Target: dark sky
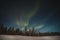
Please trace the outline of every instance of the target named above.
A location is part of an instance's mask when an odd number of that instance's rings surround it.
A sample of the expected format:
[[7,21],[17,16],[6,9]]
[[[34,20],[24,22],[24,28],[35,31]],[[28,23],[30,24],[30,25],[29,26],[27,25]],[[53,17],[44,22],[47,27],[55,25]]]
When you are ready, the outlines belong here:
[[6,26],[9,27],[13,27],[17,28],[17,27],[21,29],[22,31],[25,27],[29,27],[27,28],[30,29],[33,27],[38,31],[43,32],[60,32],[60,1],[56,0],[21,0],[19,1],[15,0],[17,1],[13,1],[9,0],[11,1],[6,0],[2,0],[1,2],[0,0],[0,5],[1,3],[0,8],[0,23],[2,23]]

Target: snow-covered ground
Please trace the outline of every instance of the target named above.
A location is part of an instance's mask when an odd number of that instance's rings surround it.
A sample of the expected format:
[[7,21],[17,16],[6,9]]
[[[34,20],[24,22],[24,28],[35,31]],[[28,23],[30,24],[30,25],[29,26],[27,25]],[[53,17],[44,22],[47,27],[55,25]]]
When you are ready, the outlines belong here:
[[28,36],[24,36],[12,35],[0,35],[0,40],[60,40],[60,36],[50,36],[38,37],[34,37]]

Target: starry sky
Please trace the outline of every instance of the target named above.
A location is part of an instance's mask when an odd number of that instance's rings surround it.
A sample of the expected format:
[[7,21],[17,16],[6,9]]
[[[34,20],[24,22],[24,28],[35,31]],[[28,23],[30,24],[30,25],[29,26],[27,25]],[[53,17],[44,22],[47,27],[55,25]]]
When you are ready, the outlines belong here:
[[21,0],[17,1],[19,0],[13,1],[9,0],[11,1],[7,0],[2,0],[4,1],[0,1],[1,6],[0,7],[0,24],[3,23],[6,27],[10,28],[8,27],[20,28],[18,29],[24,30],[25,27],[29,28],[27,29],[32,29],[33,26],[37,31],[42,32],[60,32],[60,1],[56,0]]

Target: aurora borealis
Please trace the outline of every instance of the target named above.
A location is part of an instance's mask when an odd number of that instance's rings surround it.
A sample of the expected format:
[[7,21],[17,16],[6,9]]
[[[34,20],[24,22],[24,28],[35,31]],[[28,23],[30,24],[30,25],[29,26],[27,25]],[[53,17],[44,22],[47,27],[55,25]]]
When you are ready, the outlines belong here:
[[6,26],[9,27],[20,28],[22,31],[25,27],[29,27],[27,28],[30,29],[33,27],[38,31],[43,32],[60,32],[60,5],[59,7],[60,2],[57,0],[58,1],[50,0],[24,0],[16,1],[12,1],[4,0],[6,1],[1,1],[1,6],[0,19],[0,23],[2,23]]
[[38,10],[39,6],[38,1],[33,5],[35,6],[31,6],[34,8],[28,9],[30,8],[26,9],[28,8],[25,9],[25,8],[22,10],[20,18],[17,18],[21,20],[17,20],[17,25],[21,27],[24,27],[29,25],[29,20],[35,15]]

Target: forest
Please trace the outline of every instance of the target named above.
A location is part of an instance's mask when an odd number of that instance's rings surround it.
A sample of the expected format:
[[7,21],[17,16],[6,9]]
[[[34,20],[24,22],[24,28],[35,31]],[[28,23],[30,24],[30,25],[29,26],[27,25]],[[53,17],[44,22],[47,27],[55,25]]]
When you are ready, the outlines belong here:
[[15,27],[12,27],[8,28],[3,25],[5,24],[1,24],[0,27],[0,35],[17,35],[30,36],[60,36],[60,32],[44,32],[46,33],[36,32],[34,28],[32,28],[32,30],[27,31],[27,27],[25,27],[24,31],[19,30],[19,29],[18,27],[15,31],[14,28]]

